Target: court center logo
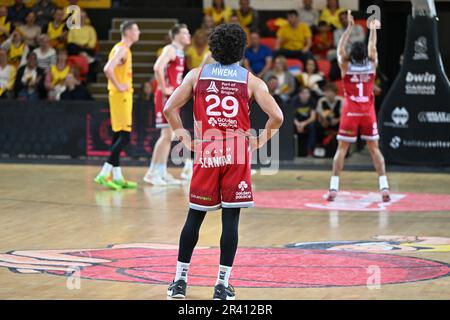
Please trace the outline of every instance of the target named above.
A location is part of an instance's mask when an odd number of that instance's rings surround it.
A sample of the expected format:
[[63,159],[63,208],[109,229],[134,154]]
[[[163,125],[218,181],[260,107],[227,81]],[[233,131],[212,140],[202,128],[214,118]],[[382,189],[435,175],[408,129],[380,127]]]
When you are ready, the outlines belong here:
[[422,36],[423,37],[420,37],[415,41],[414,46],[415,54],[414,52],[413,60],[428,60],[429,58],[427,53],[428,49],[427,42],[427,38]]
[[450,238],[446,237],[411,236],[405,235],[374,235],[371,240],[347,240],[316,242],[300,242],[286,245],[286,247],[302,249],[308,249],[334,251],[357,252],[374,252],[378,253],[401,252],[416,252],[420,253],[425,252],[450,252]]
[[[367,286],[369,277],[368,273],[375,265],[378,271],[380,285],[415,282],[441,278],[450,275],[450,266],[446,263],[421,258],[370,252],[354,252],[346,250],[306,249],[299,247],[240,247],[237,252],[233,270],[233,285],[237,287],[258,288],[314,288],[360,286]],[[70,283],[69,289],[83,289],[83,281],[94,280],[160,285],[167,285],[172,282],[178,255],[178,247],[174,245],[144,243],[113,244],[107,248],[58,250],[21,250],[0,254],[0,267],[8,268],[12,272],[25,275],[40,274],[65,277]],[[217,275],[217,256],[220,248],[210,247],[197,247],[193,255],[189,272],[189,286],[214,286]],[[46,278],[42,277],[42,283],[46,283]],[[162,295],[166,289],[161,287]]]

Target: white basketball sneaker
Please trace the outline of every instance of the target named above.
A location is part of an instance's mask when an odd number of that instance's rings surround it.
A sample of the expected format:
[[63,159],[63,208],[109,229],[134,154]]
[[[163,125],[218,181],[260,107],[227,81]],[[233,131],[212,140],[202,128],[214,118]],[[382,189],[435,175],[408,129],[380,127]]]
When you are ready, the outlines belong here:
[[145,182],[151,184],[155,186],[164,186],[168,185],[168,184],[159,173],[148,170],[146,174],[143,179]]
[[182,183],[182,181],[173,177],[170,173],[166,172],[166,173],[162,178],[166,183],[166,185],[181,185]]

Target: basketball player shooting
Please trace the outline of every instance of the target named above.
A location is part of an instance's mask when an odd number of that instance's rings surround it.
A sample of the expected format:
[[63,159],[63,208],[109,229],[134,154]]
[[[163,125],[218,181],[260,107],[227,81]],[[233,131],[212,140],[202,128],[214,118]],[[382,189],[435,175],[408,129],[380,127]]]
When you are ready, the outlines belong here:
[[[222,208],[222,232],[220,242],[220,264],[213,296],[214,300],[235,300],[234,288],[228,283],[238,244],[238,227],[241,208],[252,207],[253,203],[250,156],[252,151],[261,147],[276,133],[283,121],[283,113],[269,92],[265,83],[237,63],[242,59],[246,44],[246,34],[240,26],[235,24],[224,24],[217,27],[210,36],[209,43],[212,56],[216,63],[208,64],[189,72],[180,87],[176,89],[165,105],[164,112],[171,127],[181,142],[190,150],[195,150],[195,158],[190,189],[190,202],[188,215],[180,237],[177,267],[174,282],[168,287],[167,296],[174,298],[185,298],[191,257],[198,240],[200,228],[207,212]],[[263,131],[258,137],[250,136],[250,101],[253,98],[269,118]],[[188,131],[184,129],[178,110],[187,103],[194,96],[195,141],[193,142]]]
[[389,187],[386,175],[384,157],[380,151],[378,142],[379,138],[375,110],[373,89],[376,76],[377,61],[377,34],[376,29],[380,27],[380,21],[373,19],[369,26],[370,30],[368,46],[363,42],[353,42],[348,55],[346,49],[354,24],[354,20],[350,10],[348,10],[348,26],[338,44],[338,62],[340,67],[345,95],[345,100],[341,116],[339,131],[337,136],[338,146],[333,162],[333,170],[327,200],[334,201],[339,189],[339,176],[343,169],[345,156],[351,143],[356,142],[359,129],[362,139],[366,141],[368,149],[379,177],[379,188],[384,202],[390,201]]

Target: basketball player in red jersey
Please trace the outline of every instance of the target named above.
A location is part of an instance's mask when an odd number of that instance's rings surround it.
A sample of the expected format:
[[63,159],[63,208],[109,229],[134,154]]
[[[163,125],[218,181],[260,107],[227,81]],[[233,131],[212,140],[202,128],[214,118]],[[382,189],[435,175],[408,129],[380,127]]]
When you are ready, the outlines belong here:
[[[182,298],[186,297],[187,279],[191,257],[198,240],[200,227],[207,212],[222,208],[222,233],[220,243],[220,265],[212,299],[221,300],[235,300],[234,288],[228,283],[238,244],[238,229],[240,209],[253,206],[253,199],[251,181],[251,151],[262,147],[277,131],[283,121],[283,113],[269,92],[265,83],[237,64],[242,59],[246,43],[246,34],[240,26],[235,24],[224,24],[217,27],[210,36],[209,45],[213,58],[216,62],[190,71],[179,88],[173,94],[165,105],[164,113],[176,135],[185,146],[195,152],[193,175],[190,187],[190,199],[189,212],[180,237],[178,259],[176,273],[173,283],[168,287],[167,296],[174,298]],[[255,100],[269,118],[263,131],[258,137],[250,136],[250,99]],[[178,110],[185,105],[194,96],[195,141],[192,142],[189,132],[184,129]]]
[[384,158],[379,148],[378,142],[379,138],[375,110],[373,88],[376,75],[376,69],[378,61],[376,48],[377,36],[376,30],[380,25],[379,21],[374,19],[370,24],[370,29],[369,42],[367,47],[364,42],[357,42],[353,43],[349,54],[345,51],[354,24],[354,20],[350,10],[348,12],[348,26],[341,38],[338,45],[338,61],[341,71],[343,84],[345,95],[345,100],[340,123],[339,131],[337,137],[339,142],[337,151],[333,161],[333,174],[331,178],[327,201],[334,201],[337,195],[339,188],[339,175],[343,169],[344,161],[346,155],[350,144],[356,142],[359,129],[362,139],[366,140],[367,146],[377,172],[379,176],[379,188],[384,202],[390,201],[389,187],[386,175]]
[[[158,83],[158,87],[155,93],[155,106],[156,128],[161,129],[161,134],[155,145],[150,167],[147,172],[144,178],[145,182],[155,185],[163,186],[168,185],[181,184],[181,181],[175,178],[167,172],[167,163],[171,147],[172,135],[172,131],[163,113],[164,106],[167,100],[176,88],[181,84],[185,68],[184,48],[190,44],[190,34],[186,25],[182,24],[176,24],[170,31],[170,35],[172,43],[164,47],[162,52],[155,63],[154,68],[155,76]],[[192,160],[189,158],[185,160],[185,167],[182,173],[182,178],[186,179],[190,179],[192,172]]]

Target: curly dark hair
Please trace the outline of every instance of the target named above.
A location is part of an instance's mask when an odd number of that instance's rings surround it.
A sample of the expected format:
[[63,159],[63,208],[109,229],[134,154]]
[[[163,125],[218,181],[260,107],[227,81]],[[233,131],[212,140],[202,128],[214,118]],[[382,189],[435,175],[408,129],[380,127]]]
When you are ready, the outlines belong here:
[[209,37],[209,46],[213,59],[223,65],[229,65],[238,62],[243,58],[244,52],[246,46],[247,38],[246,34],[240,26],[236,24],[223,24],[216,27]]
[[368,57],[368,52],[367,47],[365,43],[361,41],[357,41],[357,42],[352,43],[350,52],[349,57],[349,58],[352,63],[361,64],[365,63]]

